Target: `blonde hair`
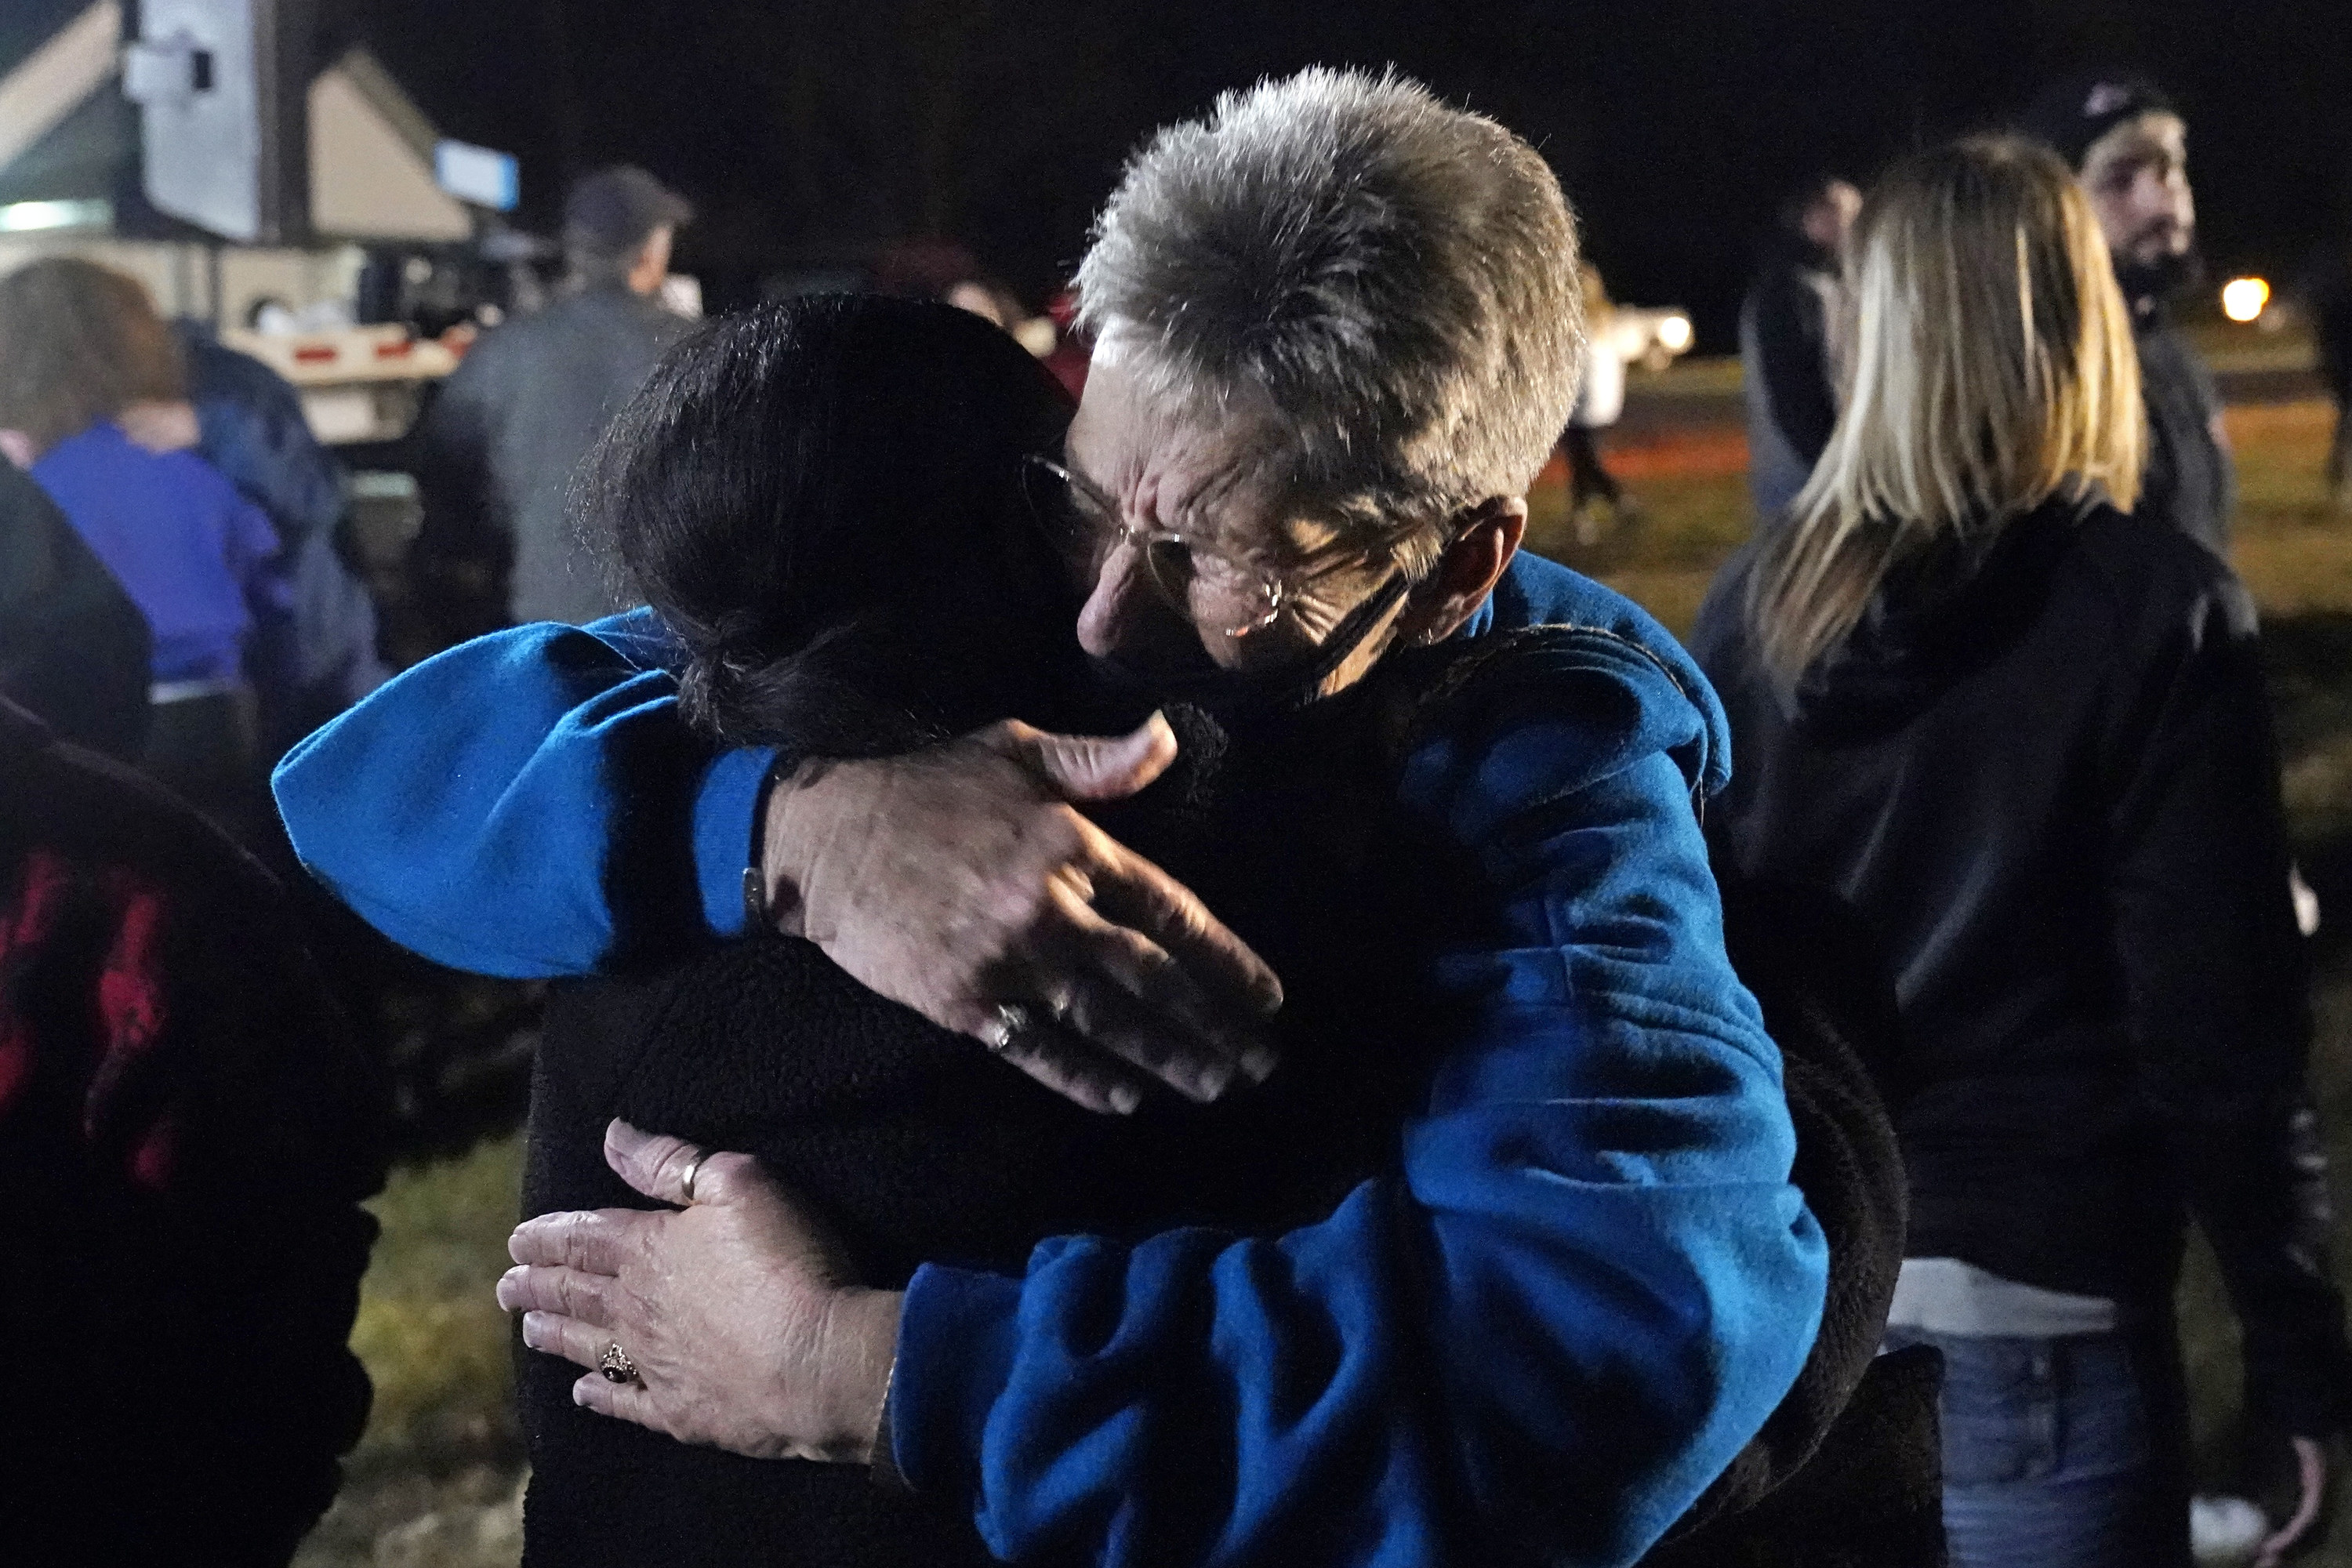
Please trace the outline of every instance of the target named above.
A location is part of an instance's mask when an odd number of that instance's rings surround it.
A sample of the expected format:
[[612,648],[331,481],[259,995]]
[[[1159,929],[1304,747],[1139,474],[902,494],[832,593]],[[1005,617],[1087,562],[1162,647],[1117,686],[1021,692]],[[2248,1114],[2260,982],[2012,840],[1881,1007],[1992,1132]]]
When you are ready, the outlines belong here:
[[0,279],[0,427],[22,431],[40,451],[141,401],[178,401],[186,395],[180,347],[142,282],[125,274],[79,258],[53,258],[30,263]]
[[1759,562],[1747,610],[1766,668],[1789,686],[1850,632],[1893,566],[1942,537],[1983,540],[2055,495],[2130,510],[2139,492],[2145,420],[2131,325],[2096,219],[2074,178],[2055,154],[2015,137],[1976,137],[1913,156],[1893,169],[1868,198],[1855,226],[1849,268],[1857,321],[1843,409],[1822,458]]

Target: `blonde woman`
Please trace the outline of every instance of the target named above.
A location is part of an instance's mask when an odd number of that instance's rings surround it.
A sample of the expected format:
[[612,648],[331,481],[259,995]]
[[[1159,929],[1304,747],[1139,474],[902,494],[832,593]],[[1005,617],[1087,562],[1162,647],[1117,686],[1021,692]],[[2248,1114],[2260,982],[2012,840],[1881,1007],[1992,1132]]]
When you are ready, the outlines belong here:
[[2300,1107],[2307,1027],[2270,721],[2247,596],[2223,563],[2174,530],[2132,518],[2145,434],[2130,325],[2095,216],[2063,163],[2021,141],[1979,138],[1917,155],[1892,172],[1864,206],[1854,235],[1855,357],[1850,398],[1790,522],[1733,558],[1701,611],[1695,648],[1731,712],[1737,768],[1719,821],[1722,847],[1748,876],[1804,882],[1843,895],[1875,926],[1903,1009],[1907,1094],[1895,1113],[1912,1186],[1909,1238],[1889,1339],[1943,1350],[1946,1519],[1956,1564],[2148,1564],[2189,1561],[2182,1373],[2168,1306],[2189,1209],[2214,1241],[2245,1329],[2252,1413],[2295,1436],[2323,1437],[2345,1411],[2348,1365],[2341,1301],[2325,1278],[2313,1132]]

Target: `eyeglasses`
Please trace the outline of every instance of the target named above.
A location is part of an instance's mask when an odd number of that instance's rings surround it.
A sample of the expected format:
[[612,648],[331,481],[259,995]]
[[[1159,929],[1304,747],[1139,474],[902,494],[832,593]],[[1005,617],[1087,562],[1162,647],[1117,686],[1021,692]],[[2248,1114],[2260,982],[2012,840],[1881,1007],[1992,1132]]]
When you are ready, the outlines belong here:
[[1032,513],[1051,544],[1066,560],[1091,571],[1120,545],[1135,549],[1145,566],[1145,577],[1171,608],[1202,628],[1236,639],[1270,627],[1302,588],[1364,560],[1363,551],[1345,548],[1331,558],[1290,571],[1243,561],[1165,531],[1145,529],[1126,521],[1116,504],[1082,476],[1045,456],[1032,454],[1022,460],[1022,489]]

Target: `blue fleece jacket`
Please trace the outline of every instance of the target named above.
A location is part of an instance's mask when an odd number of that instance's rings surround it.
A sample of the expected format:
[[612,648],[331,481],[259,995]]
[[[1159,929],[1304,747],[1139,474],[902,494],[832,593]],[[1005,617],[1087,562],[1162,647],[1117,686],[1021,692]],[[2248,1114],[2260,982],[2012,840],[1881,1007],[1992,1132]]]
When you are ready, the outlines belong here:
[[[1178,1230],[1130,1246],[1079,1236],[1044,1244],[1021,1279],[929,1266],[905,1297],[890,1443],[918,1489],[963,1508],[1000,1557],[1069,1552],[1104,1563],[1411,1564],[1527,1560],[1613,1565],[1637,1559],[1759,1427],[1794,1379],[1816,1329],[1827,1265],[1821,1232],[1788,1178],[1794,1147],[1774,1048],[1723,952],[1719,905],[1693,807],[1728,776],[1727,740],[1717,699],[1683,651],[1637,607],[1570,572],[1523,556],[1466,635],[1532,623],[1580,626],[1538,679],[1417,750],[1402,775],[1402,802],[1484,868],[1495,906],[1443,942],[1433,979],[1456,1026],[1425,1110],[1403,1127],[1395,1173],[1360,1186],[1327,1221],[1276,1238]],[[296,750],[276,777],[280,805],[303,860],[379,929],[442,962],[509,975],[581,973],[625,946],[650,840],[695,865],[704,920],[720,934],[740,929],[740,883],[764,753],[709,754],[677,720],[668,642],[635,615],[584,630],[540,625],[483,639],[409,671]]]

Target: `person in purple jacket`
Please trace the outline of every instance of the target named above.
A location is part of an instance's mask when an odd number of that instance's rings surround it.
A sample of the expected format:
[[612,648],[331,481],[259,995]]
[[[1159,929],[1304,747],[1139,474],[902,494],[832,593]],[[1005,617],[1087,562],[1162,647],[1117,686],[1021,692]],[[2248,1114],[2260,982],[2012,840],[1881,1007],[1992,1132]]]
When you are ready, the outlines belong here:
[[258,819],[247,645],[261,618],[285,609],[288,591],[278,566],[281,544],[267,516],[193,451],[153,452],[133,441],[117,420],[127,409],[185,398],[184,369],[178,345],[138,280],[86,260],[61,257],[30,264],[0,280],[0,424],[13,459],[25,466],[141,610],[152,631],[152,726],[142,763],[146,772],[236,831]]

